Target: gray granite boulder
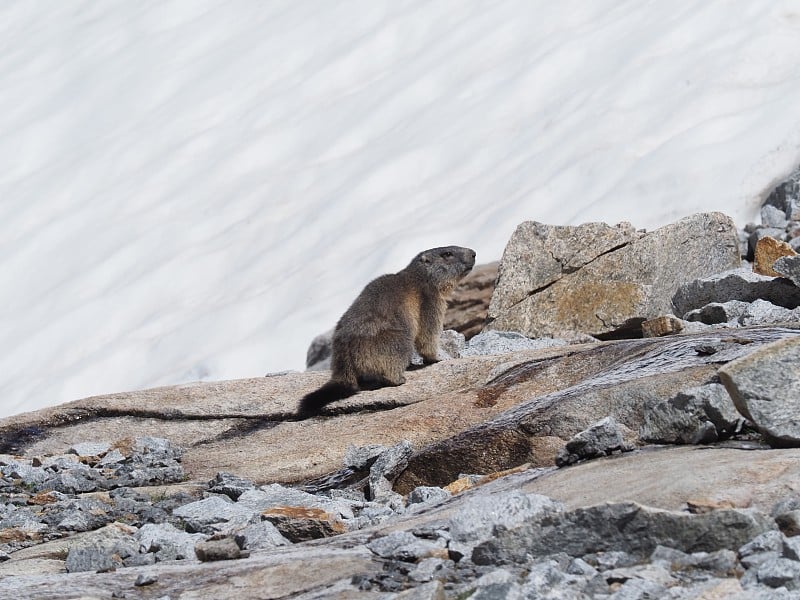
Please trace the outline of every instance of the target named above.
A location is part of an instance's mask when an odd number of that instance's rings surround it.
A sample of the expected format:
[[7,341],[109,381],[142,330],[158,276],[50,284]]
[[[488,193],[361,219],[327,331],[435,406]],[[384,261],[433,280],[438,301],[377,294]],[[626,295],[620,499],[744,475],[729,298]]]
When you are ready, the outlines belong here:
[[145,524],[133,535],[138,544],[138,552],[154,554],[157,561],[190,559],[195,557],[194,547],[198,542],[206,540],[210,536],[200,533],[189,533],[180,530],[168,523],[159,524]]
[[711,552],[722,549],[737,549],[757,535],[775,528],[774,521],[762,513],[749,510],[718,510],[704,514],[691,514],[653,509],[633,503],[611,503],[546,515],[497,532],[493,537],[476,546],[471,559],[477,564],[493,564],[498,565],[523,562],[530,556],[545,556],[561,551],[570,556],[581,557],[592,552],[615,550],[642,557],[648,556],[660,545],[687,552]]
[[800,255],[796,256],[788,256],[777,259],[773,266],[774,270],[792,281],[794,285],[800,287]]
[[219,532],[226,524],[245,524],[257,520],[258,514],[251,508],[225,499],[221,496],[211,496],[204,499],[184,505],[173,510],[173,515],[180,518],[186,525],[187,531],[204,533],[209,535]]
[[756,426],[774,445],[800,446],[800,338],[791,338],[769,344],[744,357],[734,360],[720,369],[719,374],[738,411]]
[[699,278],[679,286],[672,299],[676,315],[681,316],[712,303],[724,303],[733,300],[749,303],[760,299],[765,300],[777,306],[793,309],[800,306],[800,289],[787,280],[756,274],[750,268],[743,267],[722,272],[702,278]]
[[674,443],[687,444],[710,443],[729,436],[735,432],[740,422],[741,418],[724,386],[713,383],[688,389],[680,392],[674,397],[645,408],[644,422],[640,430],[640,438],[644,441],[655,443]]
[[506,247],[499,269],[497,285],[489,309],[489,329],[518,331],[529,337],[568,337],[575,334],[605,335],[617,332],[635,332],[644,320],[673,312],[670,301],[681,284],[739,266],[740,260],[736,230],[730,218],[719,213],[693,215],[649,233],[638,232],[628,223],[613,227],[600,223],[591,223],[575,227],[555,227],[527,221],[519,226]]
[[625,442],[622,429],[614,417],[608,416],[593,424],[585,430],[577,434],[567,442],[566,446],[557,454],[556,461],[557,466],[565,466],[579,461],[608,455],[614,452],[628,451],[634,448]]

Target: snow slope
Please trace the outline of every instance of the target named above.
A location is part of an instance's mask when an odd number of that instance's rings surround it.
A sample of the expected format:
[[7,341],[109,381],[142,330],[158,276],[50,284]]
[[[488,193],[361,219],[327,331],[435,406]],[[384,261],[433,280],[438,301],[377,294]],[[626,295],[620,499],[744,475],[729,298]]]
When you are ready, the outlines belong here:
[[528,218],[561,225],[601,219],[651,228],[699,210],[724,210],[742,224],[753,219],[761,193],[800,162],[800,0],[675,0],[671,2],[547,0],[173,1],[8,0],[0,9],[0,417],[94,394],[202,379],[239,378],[301,366],[311,337],[331,326],[364,284],[380,273],[399,270],[422,248],[453,243],[476,248],[479,263],[497,259],[516,224]]

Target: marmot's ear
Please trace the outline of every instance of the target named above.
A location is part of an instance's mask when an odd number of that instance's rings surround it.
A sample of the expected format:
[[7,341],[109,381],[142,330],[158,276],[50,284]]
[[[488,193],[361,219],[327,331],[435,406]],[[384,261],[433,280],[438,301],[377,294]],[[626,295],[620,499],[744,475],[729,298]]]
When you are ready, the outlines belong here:
[[423,264],[427,264],[431,262],[431,259],[428,253],[424,253],[420,255],[420,260]]

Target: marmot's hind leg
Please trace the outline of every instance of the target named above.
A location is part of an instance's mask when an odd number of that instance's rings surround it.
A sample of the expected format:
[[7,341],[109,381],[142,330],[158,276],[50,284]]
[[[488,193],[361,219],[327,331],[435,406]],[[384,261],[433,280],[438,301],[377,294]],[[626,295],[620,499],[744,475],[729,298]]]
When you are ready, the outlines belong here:
[[405,381],[404,371],[410,362],[413,351],[413,343],[408,334],[403,332],[391,330],[384,330],[370,343],[365,345],[365,352],[359,354],[358,377],[360,389],[376,389],[381,387],[396,386],[402,385]]

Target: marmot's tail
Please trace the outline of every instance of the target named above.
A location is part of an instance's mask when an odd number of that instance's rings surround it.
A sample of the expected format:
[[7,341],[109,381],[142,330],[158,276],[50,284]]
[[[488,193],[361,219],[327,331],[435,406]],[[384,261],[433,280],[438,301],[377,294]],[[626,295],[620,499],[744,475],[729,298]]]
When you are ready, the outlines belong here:
[[299,418],[304,419],[317,415],[325,405],[331,402],[351,396],[358,392],[358,388],[350,384],[334,380],[330,380],[319,389],[306,395],[301,400],[297,414]]

